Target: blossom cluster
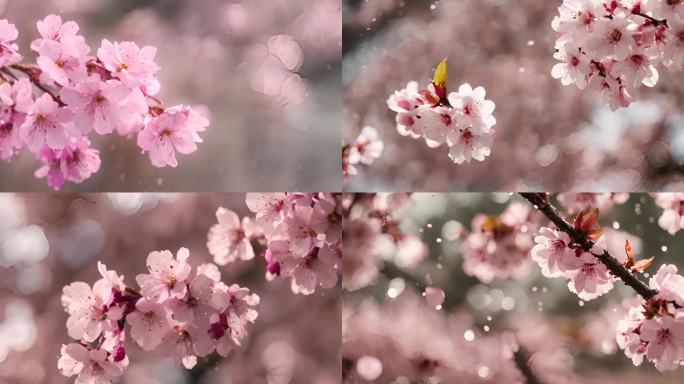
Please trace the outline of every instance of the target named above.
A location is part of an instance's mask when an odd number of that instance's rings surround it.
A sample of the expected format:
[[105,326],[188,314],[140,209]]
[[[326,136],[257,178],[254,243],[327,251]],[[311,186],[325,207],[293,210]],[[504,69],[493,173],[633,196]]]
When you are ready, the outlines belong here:
[[630,307],[628,315],[617,323],[617,343],[632,360],[635,365],[640,365],[645,357],[654,364],[658,370],[663,371],[678,368],[684,361],[684,276],[678,274],[677,266],[665,264],[661,266],[657,273],[649,280],[649,287],[658,291],[655,296],[647,300],[643,300]]
[[656,205],[663,209],[663,212],[658,220],[658,225],[672,235],[676,234],[679,230],[684,229],[684,193],[654,193],[654,200]]
[[352,144],[343,147],[342,156],[342,167],[343,175],[356,175],[358,171],[356,167],[360,164],[370,166],[375,160],[381,156],[384,148],[384,144],[380,138],[376,129],[367,125],[361,131]]
[[449,156],[453,162],[461,164],[472,160],[482,161],[490,155],[496,121],[492,114],[495,108],[495,103],[485,98],[486,92],[483,87],[472,88],[469,84],[462,84],[456,92],[447,93],[446,84],[446,59],[435,70],[434,81],[426,88],[419,88],[418,82],[412,81],[406,87],[389,96],[387,103],[390,110],[396,112],[396,126],[399,134],[417,139],[422,137],[430,148],[436,148],[446,143],[449,148]]
[[247,193],[246,203],[250,211],[254,213],[254,218],[245,217],[241,220],[235,212],[222,208],[216,212],[218,223],[209,230],[207,245],[217,264],[224,265],[240,260],[251,260],[255,255],[254,245],[260,245],[265,248],[263,255],[266,261],[266,275],[269,280],[279,276],[290,278],[292,292],[306,295],[314,293],[317,286],[324,288],[333,288],[337,282],[337,275],[342,263],[342,226],[341,195],[333,193]]
[[613,287],[613,279],[606,266],[595,256],[603,254],[607,246],[605,237],[601,236],[596,241],[595,246],[591,249],[585,249],[571,240],[568,234],[554,228],[542,227],[539,231],[539,235],[534,238],[535,245],[531,251],[531,257],[539,266],[543,275],[549,278],[561,277],[568,280],[568,288],[583,300],[592,300],[610,291]]
[[463,268],[465,273],[478,278],[481,282],[490,283],[494,278],[525,277],[529,269],[528,256],[534,244],[531,234],[534,230],[531,221],[532,210],[529,206],[519,202],[512,202],[499,217],[490,216],[485,214],[477,214],[472,220],[472,230],[464,240],[463,249]]
[[177,166],[176,153],[189,154],[196,151],[198,142],[202,141],[199,135],[210,122],[195,109],[183,105],[166,108],[156,96],[161,88],[157,78],[158,66],[155,62],[156,48],[147,46],[141,48],[132,42],[114,42],[104,39],[94,55],[79,31],[79,25],[73,21],[63,22],[60,16],[50,14],[36,24],[41,37],[33,41],[30,46],[37,55],[36,64],[25,64],[15,41],[19,35],[15,26],[6,20],[0,21],[0,159],[9,160],[24,147],[44,165],[35,173],[38,178],[46,177],[49,185],[55,189],[61,188],[66,181],[80,183],[98,171],[101,163],[98,149],[92,148],[89,134],[105,135],[115,133],[125,137],[137,137],[137,144],[143,152],[148,152],[152,163],[156,167]]
[[631,101],[639,99],[644,87],[655,87],[659,77],[657,66],[661,65],[671,69],[680,69],[684,62],[684,5],[681,1],[659,0],[564,0],[551,26],[558,34],[555,57],[559,62],[553,68],[551,73],[554,78],[560,79],[563,85],[575,84],[580,89],[588,88],[601,95],[604,102],[614,109],[628,106]]
[[148,272],[136,276],[136,281],[140,287],[139,291],[124,283],[124,277],[99,262],[98,267],[101,277],[92,287],[84,282],[75,282],[63,287],[62,304],[69,316],[66,324],[69,336],[78,341],[62,346],[58,366],[64,376],[77,376],[76,383],[106,383],[123,374],[129,363],[126,342],[127,335],[145,351],[156,350],[189,369],[196,365],[198,357],[203,357],[215,351],[222,356],[227,356],[247,335],[247,326],[259,316],[255,308],[259,303],[259,296],[236,284],[228,285],[222,282],[219,270],[214,264],[204,264],[193,268],[189,263],[189,250],[182,247],[175,257],[170,251],[156,251],[149,254],[146,261]]

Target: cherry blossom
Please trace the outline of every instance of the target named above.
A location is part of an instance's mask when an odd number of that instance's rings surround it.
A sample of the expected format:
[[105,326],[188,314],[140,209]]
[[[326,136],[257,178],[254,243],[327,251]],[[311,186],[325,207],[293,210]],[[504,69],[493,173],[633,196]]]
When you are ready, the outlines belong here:
[[36,173],[36,177],[46,177],[50,187],[60,189],[67,180],[79,184],[100,169],[99,151],[90,148],[90,134],[104,135],[114,133],[127,137],[137,137],[137,145],[145,152],[149,152],[154,167],[177,166],[175,152],[189,154],[197,150],[197,143],[203,142],[199,135],[209,126],[209,121],[195,109],[182,105],[167,108],[155,95],[159,92],[160,84],[156,76],[159,69],[154,60],[156,48],[147,46],[140,48],[133,42],[114,42],[104,39],[95,56],[90,55],[91,49],[84,37],[79,34],[79,25],[73,21],[64,21],[58,15],[48,15],[36,25],[41,37],[31,42],[30,49],[37,53],[36,64],[25,63],[14,41],[19,36],[16,28],[6,20],[0,20],[0,66],[2,70],[0,89],[0,159],[8,160],[25,147],[44,165]]
[[379,135],[376,129],[367,125],[361,131],[359,135],[352,144],[343,150],[343,167],[348,171],[344,173],[355,175],[355,167],[357,164],[370,165],[381,156],[384,146],[383,142],[380,140]]
[[136,280],[141,287],[141,293],[145,296],[151,297],[159,302],[162,302],[170,298],[180,298],[184,297],[187,291],[187,287],[185,283],[191,273],[191,268],[187,261],[190,255],[188,248],[180,248],[175,259],[173,255],[170,251],[159,251],[151,252],[147,258],[146,264],[151,274],[141,274],[136,277]]
[[485,98],[486,93],[483,87],[472,88],[468,83],[460,85],[458,92],[446,93],[446,73],[447,67],[445,58],[436,69],[433,82],[425,89],[420,89],[418,83],[410,82],[407,87],[392,94],[387,100],[388,108],[397,113],[396,119],[397,129],[401,135],[424,139],[429,147],[434,148],[446,143],[449,148],[449,156],[454,163],[461,164],[472,160],[483,161],[490,155],[494,131],[492,127],[497,123],[492,114],[495,108],[494,102]]
[[647,1],[581,0],[564,0],[559,9],[559,15],[554,18],[552,26],[557,33],[555,58],[560,61],[551,71],[553,77],[561,80],[562,85],[576,84],[581,90],[587,87],[602,96],[604,103],[615,109],[628,106],[632,101],[640,99],[644,87],[654,87],[659,79],[658,66],[681,68],[684,58],[680,36],[684,30],[681,17],[682,7],[679,1],[651,0]]
[[223,283],[217,267],[213,264],[204,264],[193,269],[189,262],[189,251],[182,247],[175,259],[169,251],[152,252],[148,257],[147,266],[150,273],[139,274],[136,278],[141,287],[139,291],[125,284],[124,277],[98,262],[98,267],[101,277],[92,287],[82,282],[75,282],[63,287],[62,303],[69,316],[67,323],[68,335],[79,342],[62,346],[58,367],[64,376],[77,376],[76,383],[108,383],[123,374],[129,363],[126,344],[127,334],[145,351],[159,350],[162,354],[190,369],[196,365],[199,357],[204,357],[216,350],[220,355],[225,356],[247,336],[247,327],[259,317],[255,307],[259,304],[259,296],[236,284],[230,285]]
[[127,315],[127,322],[131,325],[130,334],[134,341],[142,348],[147,351],[155,350],[161,343],[165,335],[170,329],[169,321],[170,315],[168,308],[165,306],[152,300],[142,299],[136,303],[136,307],[134,311]]
[[63,149],[68,140],[67,124],[73,116],[72,112],[65,108],[61,108],[49,95],[45,94],[38,98],[30,109],[25,121],[20,130],[20,136],[25,142],[27,146],[32,152],[36,152],[46,144],[53,149]]
[[18,52],[19,46],[13,42],[18,38],[18,32],[15,26],[4,19],[0,19],[0,65],[5,66],[17,63],[22,60],[22,56]]
[[60,189],[66,180],[79,183],[87,179],[100,168],[101,161],[98,150],[91,148],[91,142],[85,137],[81,137],[77,138],[71,137],[65,147],[60,150],[55,150],[46,145],[38,152],[38,158],[44,165],[35,172],[36,177],[41,178],[46,177],[48,181],[48,185],[56,190]]
[[528,255],[533,245],[530,227],[532,223],[529,219],[531,210],[525,205],[517,202],[509,205],[503,213],[498,217],[479,214],[473,218],[472,231],[464,241],[463,257],[464,261],[463,268],[466,274],[477,277],[482,282],[489,283],[495,278],[524,277],[529,270],[527,262]]
[[342,263],[342,229],[343,225],[341,201],[341,195],[333,193],[248,193],[246,197],[246,205],[255,216],[253,220],[240,219],[235,213],[219,212],[224,218],[219,217],[219,223],[210,230],[208,245],[210,251],[215,257],[228,251],[223,236],[230,238],[236,233],[241,236],[238,227],[246,228],[246,222],[255,229],[245,233],[246,237],[235,243],[245,250],[249,243],[248,239],[255,240],[264,247],[263,257],[266,263],[266,279],[271,280],[278,278],[291,278],[291,291],[306,295],[314,293],[317,287],[330,288],[335,286],[338,279],[337,275]]
[[223,208],[219,208],[216,213],[218,223],[209,230],[207,246],[210,252],[214,257],[215,264],[223,265],[240,260],[250,260],[254,258],[255,254],[251,242],[252,238],[256,236],[259,232],[258,225],[249,218],[245,216],[241,221],[236,213],[230,210]]
[[654,196],[654,200],[657,206],[664,209],[658,220],[658,225],[672,235],[676,234],[680,230],[684,228],[684,193],[656,193]]

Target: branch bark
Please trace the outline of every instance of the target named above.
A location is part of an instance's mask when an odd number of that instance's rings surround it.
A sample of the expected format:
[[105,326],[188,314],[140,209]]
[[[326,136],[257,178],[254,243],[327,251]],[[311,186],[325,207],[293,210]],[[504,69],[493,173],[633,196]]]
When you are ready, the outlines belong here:
[[518,368],[521,372],[525,378],[527,384],[543,384],[543,382],[538,379],[533,371],[529,365],[529,354],[527,350],[522,347],[519,347],[518,351],[515,352],[513,356],[515,362]]
[[[539,211],[555,224],[558,229],[568,234],[572,240],[583,248],[588,250],[594,247],[594,242],[580,232],[562,216],[560,212],[549,201],[547,193],[520,193],[520,195],[528,201]],[[646,300],[650,299],[657,294],[656,290],[652,289],[626,268],[613,256],[606,249],[603,254],[595,255],[608,269],[613,275],[617,277],[639,294]]]

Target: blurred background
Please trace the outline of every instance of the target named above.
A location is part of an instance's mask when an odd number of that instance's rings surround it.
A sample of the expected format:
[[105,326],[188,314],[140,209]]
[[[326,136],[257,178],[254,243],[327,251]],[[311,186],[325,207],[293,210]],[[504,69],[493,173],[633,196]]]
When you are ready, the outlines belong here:
[[[528,267],[525,272],[506,279],[497,278],[486,284],[464,273],[463,258],[464,234],[471,231],[471,221],[477,213],[499,216],[511,202],[529,203],[514,194],[451,193],[425,194],[420,193],[411,195],[411,201],[402,210],[390,210],[391,217],[400,222],[401,230],[419,237],[428,249],[425,258],[410,267],[401,267],[402,258],[397,250],[386,245],[387,241],[377,240],[375,246],[345,243],[345,263],[357,258],[356,252],[378,258],[378,274],[361,288],[343,293],[343,369],[349,383],[408,383],[413,381],[389,380],[386,372],[411,371],[395,353],[401,353],[420,372],[428,373],[421,353],[438,358],[437,366],[462,366],[449,377],[467,383],[514,382],[507,369],[517,369],[510,359],[499,361],[494,357],[501,354],[507,333],[512,332],[529,354],[531,363],[543,383],[576,383],[675,384],[684,381],[684,367],[663,373],[646,360],[636,368],[615,343],[616,322],[623,316],[623,300],[634,297],[634,291],[617,281],[612,291],[597,299],[585,302],[569,291],[565,278],[550,279],[542,276],[538,266],[528,257],[524,262]],[[608,239],[609,248],[614,256],[624,258],[624,242],[628,239],[633,245],[635,260],[656,257],[652,266],[646,270],[643,281],[663,264],[674,264],[683,269],[684,231],[671,236],[656,223],[662,212],[648,194],[631,194],[626,203],[603,206],[600,221]],[[360,371],[377,372],[372,369],[360,367],[359,357],[368,355],[382,361],[383,375],[376,381],[362,379]],[[441,288],[445,293],[445,301],[437,308],[422,294],[426,286]],[[536,212],[527,229],[531,237],[537,230],[532,227],[549,223]],[[567,210],[554,198],[552,202],[571,219]],[[355,235],[345,227],[345,240]],[[412,326],[415,331],[401,333],[401,322],[407,331]],[[380,335],[392,334],[384,344]],[[459,356],[440,361],[439,356]],[[426,376],[419,376],[429,383],[450,381],[429,381]],[[364,200],[359,193],[354,201]]]
[[[125,276],[125,282],[133,283],[136,275],[144,271],[146,256],[153,250],[168,249],[175,253],[182,246],[188,247],[191,254],[190,263],[195,266],[212,260],[206,247],[207,231],[216,222],[215,213],[219,205],[233,210],[241,216],[249,214],[242,194],[51,194],[0,194],[0,276],[0,384],[73,383],[74,379],[61,376],[57,369],[60,346],[70,342],[65,325],[67,317],[60,303],[61,287],[73,281],[83,281],[91,285],[98,279],[97,260]],[[208,384],[213,383],[338,383],[340,372],[340,289],[320,290],[309,296],[291,294],[288,280],[265,281],[265,262],[258,257],[251,261],[235,263],[220,269],[223,281],[247,287],[260,296],[259,317],[249,329],[245,343],[223,360],[214,355],[200,359],[197,367],[189,371],[154,353],[146,353],[131,341],[127,343],[127,353],[131,362],[120,383]]]
[[[18,27],[21,52],[33,63],[35,56],[29,49],[30,42],[38,36],[36,22],[51,13],[59,14],[65,20],[76,20],[91,49],[95,53],[102,39],[135,41],[139,46],[150,45],[158,47],[156,62],[162,67],[158,74],[162,86],[160,96],[166,105],[204,105],[209,112],[211,122],[196,153],[178,156],[178,168],[153,168],[147,155],[142,155],[135,142],[115,135],[90,137],[101,153],[102,167],[98,173],[81,185],[66,184],[64,191],[230,191],[337,190],[340,185],[341,159],[336,154],[340,152],[341,112],[340,82],[341,26],[340,0],[69,0],[0,0],[0,18],[5,18]],[[23,151],[21,156],[13,158],[11,163],[0,162],[0,191],[49,191],[45,181],[36,179],[32,174],[40,165],[29,152]],[[292,55],[286,69],[273,55],[265,55],[267,43],[275,35],[289,35],[302,50]]]
[[[634,103],[628,108],[614,112],[603,105],[598,97],[573,86],[564,86],[550,76],[556,36],[550,25],[562,1],[514,0],[343,0],[343,134],[345,143],[351,142],[366,124],[377,128],[385,145],[385,152],[372,166],[363,168],[359,176],[351,177],[347,186],[348,191],[509,191],[513,190],[642,191],[681,188],[684,159],[684,136],[681,101],[684,94],[684,81],[681,72],[659,68],[660,80],[655,88],[644,94],[643,101]],[[450,163],[446,148],[429,149],[423,141],[400,136],[395,129],[395,114],[386,107],[386,98],[414,79],[424,86],[430,82],[435,66],[445,57],[449,58],[448,89],[455,91],[462,82],[485,87],[488,98],[495,102],[496,132],[491,156],[484,161],[460,166]]]

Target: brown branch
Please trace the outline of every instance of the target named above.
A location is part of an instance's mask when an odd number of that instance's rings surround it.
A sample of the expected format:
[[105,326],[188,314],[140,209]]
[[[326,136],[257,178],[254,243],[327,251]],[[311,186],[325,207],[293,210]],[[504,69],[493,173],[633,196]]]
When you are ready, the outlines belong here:
[[664,19],[660,20],[648,15],[641,12],[637,12],[633,11],[632,12],[633,15],[640,16],[648,20],[654,25],[665,25],[667,28],[668,24],[668,23],[666,19]]
[[[595,243],[580,232],[562,216],[560,212],[550,203],[547,193],[520,193],[520,195],[528,201],[538,210],[554,223],[559,230],[568,234],[572,240],[586,250],[590,250],[594,247]],[[612,274],[620,279],[627,285],[633,289],[646,300],[650,299],[658,293],[657,290],[652,289],[626,268],[613,256],[606,249],[602,254],[598,255],[594,254],[608,269]]]
[[[10,67],[16,70],[25,74],[34,85],[39,89],[45,93],[50,95],[57,104],[62,107],[67,105],[61,101],[61,99],[48,88],[40,82],[40,71],[37,67],[29,65],[21,64],[15,64]],[[6,73],[11,73],[6,67],[1,70]],[[16,77],[12,73],[12,77],[16,79]]]
[[538,379],[529,364],[529,354],[527,350],[521,346],[518,350],[514,353],[513,358],[516,365],[525,378],[527,384],[542,384],[543,382]]

